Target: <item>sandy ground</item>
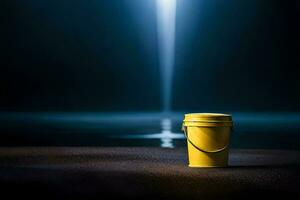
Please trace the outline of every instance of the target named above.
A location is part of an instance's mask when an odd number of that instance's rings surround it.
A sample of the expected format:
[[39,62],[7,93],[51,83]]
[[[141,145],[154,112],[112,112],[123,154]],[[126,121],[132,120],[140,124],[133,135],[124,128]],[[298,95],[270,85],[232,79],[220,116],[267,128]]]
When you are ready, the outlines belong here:
[[0,148],[0,179],[1,193],[10,195],[10,197],[20,196],[33,198],[74,199],[80,198],[85,199],[100,199],[104,197],[122,197],[155,199],[159,198],[194,199],[214,199],[251,198],[275,196],[296,195],[300,197],[299,187],[300,183],[300,151],[270,150],[231,150],[230,155],[230,166],[226,168],[202,169],[187,168],[187,161],[185,148],[168,149],[148,147],[133,147],[127,148],[123,147],[115,148],[105,147],[100,148],[94,147],[23,147],[9,148]]

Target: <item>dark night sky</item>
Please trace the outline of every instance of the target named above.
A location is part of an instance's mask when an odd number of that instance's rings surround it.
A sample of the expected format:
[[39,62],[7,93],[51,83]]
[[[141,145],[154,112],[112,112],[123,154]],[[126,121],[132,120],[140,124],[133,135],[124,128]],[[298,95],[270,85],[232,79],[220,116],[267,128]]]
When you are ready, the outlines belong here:
[[[33,111],[127,111],[161,110],[160,79],[154,0],[109,0],[50,0],[22,1],[2,0],[0,4],[1,25],[0,94],[0,110]],[[266,1],[254,0],[194,0],[178,2],[177,14],[175,74],[173,84],[173,109],[178,110],[219,111],[300,111],[299,56],[299,1],[270,0]]]

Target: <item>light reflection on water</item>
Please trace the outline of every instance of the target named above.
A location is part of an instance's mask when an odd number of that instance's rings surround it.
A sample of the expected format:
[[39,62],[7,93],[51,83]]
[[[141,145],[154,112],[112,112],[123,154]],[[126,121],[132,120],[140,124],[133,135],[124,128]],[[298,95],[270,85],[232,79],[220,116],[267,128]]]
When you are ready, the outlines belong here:
[[141,139],[159,139],[161,143],[160,146],[164,148],[174,148],[174,145],[173,140],[176,139],[183,139],[184,137],[182,133],[173,133],[171,129],[172,129],[172,122],[170,118],[163,118],[161,121],[161,132],[159,133],[148,134],[132,135],[125,135],[124,138]]
[[[127,113],[61,112],[0,112],[0,146],[87,146],[157,146],[170,148],[185,147],[186,143],[184,135],[180,130],[184,114],[183,112],[165,114],[151,112]],[[231,147],[236,148],[255,148],[300,149],[299,143],[300,135],[300,113],[250,113],[232,113],[234,124],[234,131],[231,142]]]

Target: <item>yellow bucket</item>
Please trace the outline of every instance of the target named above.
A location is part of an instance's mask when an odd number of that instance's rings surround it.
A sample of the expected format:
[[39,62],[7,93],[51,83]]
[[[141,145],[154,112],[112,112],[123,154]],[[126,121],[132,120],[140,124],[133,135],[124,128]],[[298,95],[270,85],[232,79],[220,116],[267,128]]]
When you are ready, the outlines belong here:
[[184,132],[187,139],[188,151],[189,167],[226,167],[228,164],[228,148],[233,125],[232,119],[231,115],[226,114],[210,113],[193,113],[189,114],[185,114],[182,128]]

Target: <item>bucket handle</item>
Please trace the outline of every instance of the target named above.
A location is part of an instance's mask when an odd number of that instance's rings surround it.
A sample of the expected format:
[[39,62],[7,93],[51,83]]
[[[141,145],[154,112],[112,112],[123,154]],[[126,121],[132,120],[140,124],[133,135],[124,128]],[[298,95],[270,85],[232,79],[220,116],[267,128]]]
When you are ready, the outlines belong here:
[[193,147],[202,152],[207,153],[216,153],[220,152],[224,150],[229,146],[227,145],[223,147],[223,148],[211,151],[205,150],[195,145],[189,138],[187,134],[187,131],[186,126],[182,125],[182,129],[186,138],[190,144],[192,144]]

